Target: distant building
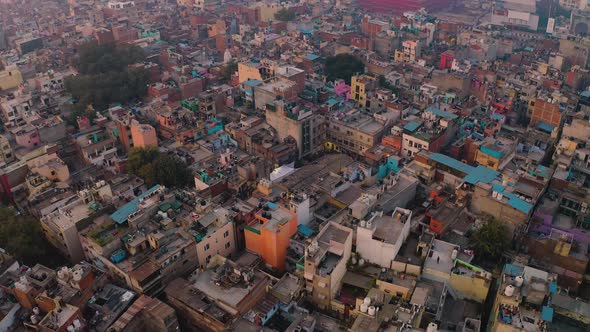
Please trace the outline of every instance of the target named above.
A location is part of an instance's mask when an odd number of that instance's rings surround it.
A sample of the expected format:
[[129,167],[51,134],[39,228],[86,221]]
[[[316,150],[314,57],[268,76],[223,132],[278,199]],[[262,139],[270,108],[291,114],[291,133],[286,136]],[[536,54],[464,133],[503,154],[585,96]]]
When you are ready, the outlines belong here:
[[11,66],[7,66],[4,70],[0,71],[0,91],[10,90],[15,89],[19,87],[19,85],[23,83],[23,77],[20,71],[16,65]]

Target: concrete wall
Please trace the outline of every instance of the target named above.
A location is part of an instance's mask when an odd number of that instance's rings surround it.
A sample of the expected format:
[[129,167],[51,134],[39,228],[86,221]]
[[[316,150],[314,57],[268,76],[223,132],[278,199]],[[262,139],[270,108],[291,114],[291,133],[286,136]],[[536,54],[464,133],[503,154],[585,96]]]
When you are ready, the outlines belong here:
[[[227,222],[227,223],[205,238],[196,244],[198,264],[204,267],[207,265],[207,257],[212,257],[218,254],[224,257],[228,257],[234,253],[236,247],[235,240],[235,231],[233,222]],[[209,246],[207,250],[204,249],[207,245]]]
[[484,302],[487,296],[489,289],[491,283],[487,280],[479,277],[472,277],[464,275],[459,275],[452,272],[449,283],[453,290],[461,296],[465,298],[473,300],[480,303]]

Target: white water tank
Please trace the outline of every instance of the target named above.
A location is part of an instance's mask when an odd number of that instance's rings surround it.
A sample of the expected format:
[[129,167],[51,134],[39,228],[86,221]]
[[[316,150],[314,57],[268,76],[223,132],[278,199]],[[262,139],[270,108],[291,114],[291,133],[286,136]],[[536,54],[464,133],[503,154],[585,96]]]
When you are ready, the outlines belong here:
[[366,224],[366,220],[361,220],[360,222],[360,226],[364,228],[365,228],[367,223]]
[[497,191],[493,191],[492,196],[493,198],[497,198],[498,194],[498,192]]
[[368,314],[371,316],[375,316],[376,310],[375,306],[369,306],[368,310]]
[[33,311],[34,315],[38,315],[40,314],[40,310],[39,307],[35,306],[33,309]]
[[30,317],[31,323],[36,325],[37,323],[38,325],[39,319],[40,318],[36,315],[31,315]]
[[364,297],[364,302],[362,302],[368,306],[371,304],[371,299],[370,297],[366,297],[365,299]]
[[372,226],[372,222],[370,219],[368,222],[367,220],[366,226],[367,228],[371,228]]
[[360,310],[363,313],[367,313],[368,309],[368,305],[367,305],[363,303],[362,305],[361,303]]
[[73,272],[73,281],[77,282],[81,281],[82,277],[82,272],[81,270],[77,270]]
[[364,259],[361,258],[358,263],[360,267],[361,266],[364,266],[365,262]]
[[437,324],[433,322],[430,322],[427,327],[426,332],[436,332],[438,328]]
[[515,290],[514,286],[510,285],[506,286],[504,293],[505,296],[510,297],[514,295],[514,290]]
[[458,250],[456,249],[455,248],[452,252],[451,258],[454,260],[456,259],[458,254]]
[[524,278],[521,276],[516,276],[514,279],[515,285],[516,287],[520,287],[522,286],[524,282]]

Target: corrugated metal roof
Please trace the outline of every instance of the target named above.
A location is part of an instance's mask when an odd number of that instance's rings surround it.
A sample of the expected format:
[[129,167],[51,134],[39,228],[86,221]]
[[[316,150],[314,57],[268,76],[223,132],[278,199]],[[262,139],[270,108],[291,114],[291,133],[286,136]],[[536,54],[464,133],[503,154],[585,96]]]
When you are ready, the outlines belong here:
[[447,112],[439,109],[433,106],[429,106],[425,111],[426,112],[431,112],[437,115],[438,116],[445,118],[456,119],[458,118],[458,116],[452,113]]
[[410,122],[406,124],[403,128],[403,129],[408,131],[413,132],[421,126],[421,123],[416,121],[410,121]]
[[140,200],[154,192],[160,188],[160,185],[155,185],[142,194],[120,208],[112,214],[111,213],[110,218],[118,224],[121,224],[128,220],[129,215],[137,211],[138,209],[138,205]]

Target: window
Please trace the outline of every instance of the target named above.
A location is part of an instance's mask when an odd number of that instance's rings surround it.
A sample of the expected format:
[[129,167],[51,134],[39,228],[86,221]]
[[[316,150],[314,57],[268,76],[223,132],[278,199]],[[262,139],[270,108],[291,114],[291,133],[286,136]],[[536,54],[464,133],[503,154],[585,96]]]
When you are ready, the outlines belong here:
[[205,252],[206,251],[210,249],[210,245],[207,243],[204,248]]
[[206,265],[208,265],[211,259],[211,255],[210,255],[206,257]]
[[227,249],[231,247],[230,241],[229,243],[228,241],[225,245],[225,249]]
[[225,231],[223,235],[224,238],[227,238],[229,235],[229,231]]

